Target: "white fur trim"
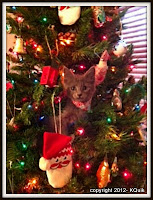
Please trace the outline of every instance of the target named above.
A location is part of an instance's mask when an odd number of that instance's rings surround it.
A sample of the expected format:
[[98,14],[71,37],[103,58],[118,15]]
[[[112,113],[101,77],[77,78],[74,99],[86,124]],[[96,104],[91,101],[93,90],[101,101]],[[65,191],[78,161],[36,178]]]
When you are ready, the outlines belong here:
[[49,160],[48,160],[43,157],[42,156],[39,160],[39,168],[44,171],[49,170],[50,166]]

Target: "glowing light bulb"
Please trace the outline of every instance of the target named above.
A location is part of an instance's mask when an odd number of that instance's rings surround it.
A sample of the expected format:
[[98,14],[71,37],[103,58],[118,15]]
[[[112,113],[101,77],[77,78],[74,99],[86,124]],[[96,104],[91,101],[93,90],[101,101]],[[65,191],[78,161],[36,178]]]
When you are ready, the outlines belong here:
[[129,89],[127,89],[126,88],[125,93],[128,93],[129,91]]
[[11,7],[12,10],[16,10],[16,7],[14,6]]
[[36,184],[37,182],[38,181],[34,178],[32,181],[32,184]]
[[70,152],[72,155],[74,152],[74,151],[71,147]]
[[31,109],[32,107],[32,105],[28,105],[28,109]]
[[36,43],[32,45],[34,46],[32,47],[37,48],[38,45]]
[[70,40],[65,40],[65,41],[68,45],[72,43],[71,42]]
[[135,135],[133,133],[133,130],[130,134],[131,136]]
[[138,105],[136,105],[135,108],[135,110],[138,110],[136,111],[140,110],[140,106]]
[[23,143],[22,146],[25,151],[27,149],[27,145]]
[[17,22],[19,23],[23,22],[23,18],[21,17],[17,17]]
[[60,41],[60,43],[61,45],[66,46],[66,44],[62,41]]
[[130,65],[129,67],[131,70],[135,68],[135,66],[134,65]]
[[147,163],[148,162],[144,161],[144,165],[147,165]]
[[114,66],[112,66],[111,69],[112,72],[115,72],[116,71],[116,67]]
[[34,83],[38,83],[39,81],[36,79],[35,78]]
[[77,129],[77,134],[81,136],[82,134],[83,136],[85,132],[84,128],[80,127]]
[[16,82],[13,80],[11,80],[11,83],[14,84]]
[[85,70],[87,68],[83,65],[80,65],[79,68],[79,70]]
[[20,164],[22,167],[26,164],[25,163],[24,161],[21,161]]
[[107,38],[104,34],[102,37],[102,40],[107,40]]
[[75,162],[75,167],[78,168],[80,168],[80,164],[77,162],[76,164]]
[[127,170],[126,169],[123,173],[123,177],[126,179],[128,179],[132,177],[132,173]]
[[85,168],[87,170],[89,170],[91,167],[92,166],[88,163],[86,163]]
[[46,116],[41,116],[39,119],[40,121],[44,119],[45,117]]
[[47,22],[47,18],[45,17],[41,20],[43,20],[43,22]]
[[108,117],[107,120],[108,123],[111,123],[112,121],[110,117]]

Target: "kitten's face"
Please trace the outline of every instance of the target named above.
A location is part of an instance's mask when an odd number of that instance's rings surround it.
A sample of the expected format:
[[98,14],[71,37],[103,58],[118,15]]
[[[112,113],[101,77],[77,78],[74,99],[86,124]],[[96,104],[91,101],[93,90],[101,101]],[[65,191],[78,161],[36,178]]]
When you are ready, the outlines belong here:
[[85,102],[89,101],[92,97],[95,91],[95,71],[94,67],[91,67],[85,74],[81,75],[73,74],[69,69],[65,67],[64,70],[64,80],[63,84],[65,91],[66,89],[67,95],[72,101]]

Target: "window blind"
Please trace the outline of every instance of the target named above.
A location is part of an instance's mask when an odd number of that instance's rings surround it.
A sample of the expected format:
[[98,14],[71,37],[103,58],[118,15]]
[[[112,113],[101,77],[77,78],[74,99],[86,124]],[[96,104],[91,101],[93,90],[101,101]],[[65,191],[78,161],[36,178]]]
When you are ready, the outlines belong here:
[[[140,7],[134,6],[130,6],[129,5],[128,10],[124,16],[121,21],[123,25],[126,29],[123,29],[122,32],[122,38],[124,42],[128,45],[132,43],[134,48],[132,59],[133,60],[139,60],[142,62],[137,64],[136,64],[134,69],[129,73],[129,75],[133,75],[135,78],[136,83],[143,75],[147,76],[147,7],[145,6],[138,6]],[[128,7],[120,7],[120,11],[124,10],[124,9]]]

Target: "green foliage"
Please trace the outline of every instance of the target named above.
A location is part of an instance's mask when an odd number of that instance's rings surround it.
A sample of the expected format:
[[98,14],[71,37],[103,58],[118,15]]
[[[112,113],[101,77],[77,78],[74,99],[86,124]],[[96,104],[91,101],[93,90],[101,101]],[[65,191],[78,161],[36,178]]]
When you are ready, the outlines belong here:
[[[30,179],[37,177],[39,186],[30,192],[34,194],[90,194],[90,188],[97,188],[97,180],[96,173],[100,164],[104,159],[107,154],[110,169],[115,156],[117,156],[119,171],[116,177],[111,176],[111,181],[106,187],[112,188],[117,187],[121,188],[142,187],[142,179],[146,178],[143,169],[143,157],[146,152],[146,148],[139,145],[140,137],[137,129],[141,121],[145,116],[139,110],[135,110],[135,105],[139,103],[141,99],[146,98],[147,94],[147,80],[145,76],[136,83],[132,83],[127,79],[129,71],[129,65],[141,62],[140,60],[132,61],[133,48],[132,44],[127,46],[127,52],[123,55],[119,57],[112,54],[113,47],[120,39],[118,32],[121,27],[120,19],[126,13],[127,9],[120,13],[111,15],[112,21],[106,21],[101,28],[94,28],[93,13],[91,7],[82,7],[80,19],[74,24],[70,26],[61,25],[58,15],[58,8],[32,6],[18,6],[16,10],[12,10],[11,7],[7,7],[7,13],[12,13],[16,16],[21,15],[24,19],[23,23],[19,24],[15,18],[7,17],[7,22],[12,28],[12,32],[18,36],[22,36],[24,42],[32,40],[42,47],[42,52],[37,52],[29,42],[26,46],[26,54],[18,55],[23,57],[22,63],[18,57],[15,57],[10,54],[7,55],[7,61],[15,63],[12,69],[17,73],[10,72],[5,74],[8,81],[13,81],[13,89],[8,90],[6,95],[7,101],[6,111],[7,117],[7,131],[6,135],[7,143],[7,193],[29,193],[23,189]],[[96,91],[92,101],[91,109],[87,114],[87,118],[78,120],[74,125],[73,132],[75,136],[72,146],[74,150],[73,159],[73,174],[69,183],[61,189],[55,189],[50,186],[45,173],[39,169],[39,159],[42,155],[42,148],[43,134],[46,129],[43,121],[40,121],[40,116],[48,117],[53,115],[51,100],[53,93],[57,96],[61,95],[63,91],[60,76],[57,81],[58,87],[49,88],[39,84],[40,80],[41,72],[34,67],[38,66],[41,70],[48,60],[51,66],[57,69],[62,65],[64,65],[79,72],[78,65],[85,63],[87,69],[97,64],[101,55],[104,50],[108,50],[110,57],[108,61],[108,70],[104,81],[96,87]],[[61,46],[58,40],[58,34],[62,32],[64,33],[71,32],[77,34],[72,46]],[[122,110],[118,112],[112,104],[112,98],[114,89],[119,87],[119,83],[123,83],[123,87],[120,90],[120,95],[122,102]],[[123,174],[125,167],[132,172],[134,178],[128,182],[124,181]],[[83,127],[85,131],[84,135],[80,136],[76,133],[77,127]],[[63,98],[61,103],[63,112],[67,98]],[[109,15],[108,9],[113,10],[113,6],[105,9],[105,16]],[[88,170],[85,169],[86,162],[92,167]],[[56,114],[60,111],[57,103],[55,107]],[[115,73],[110,70],[113,65],[116,69]],[[75,167],[76,162],[80,162],[80,168]],[[103,34],[107,36],[107,40],[102,39]],[[18,129],[14,129],[14,125],[18,125]],[[38,79],[38,84],[33,81]],[[36,104],[39,109],[34,109]],[[133,137],[129,134],[133,131]],[[49,49],[47,43],[47,39],[50,47]],[[45,16],[46,21],[42,20]]]

